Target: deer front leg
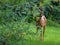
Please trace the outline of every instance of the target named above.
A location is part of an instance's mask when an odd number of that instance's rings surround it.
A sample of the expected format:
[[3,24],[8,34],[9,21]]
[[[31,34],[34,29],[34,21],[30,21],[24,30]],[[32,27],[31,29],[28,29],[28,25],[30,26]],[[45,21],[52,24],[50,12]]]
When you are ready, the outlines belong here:
[[43,28],[42,26],[40,33],[40,39],[42,43],[44,38],[43,35]]
[[44,38],[45,29],[45,25],[43,28],[43,36]]

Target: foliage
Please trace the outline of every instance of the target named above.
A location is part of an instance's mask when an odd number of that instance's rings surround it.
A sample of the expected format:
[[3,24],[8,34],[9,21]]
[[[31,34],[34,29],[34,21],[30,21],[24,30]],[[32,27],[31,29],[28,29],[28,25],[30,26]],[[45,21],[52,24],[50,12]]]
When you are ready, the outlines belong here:
[[60,9],[59,7],[60,5],[56,3],[58,3],[57,1],[54,5],[52,0],[50,3],[51,4],[46,5],[45,8],[46,11],[45,12],[46,17],[49,18],[54,21],[60,23],[59,18],[60,20],[60,15],[59,17],[60,11],[59,12]]

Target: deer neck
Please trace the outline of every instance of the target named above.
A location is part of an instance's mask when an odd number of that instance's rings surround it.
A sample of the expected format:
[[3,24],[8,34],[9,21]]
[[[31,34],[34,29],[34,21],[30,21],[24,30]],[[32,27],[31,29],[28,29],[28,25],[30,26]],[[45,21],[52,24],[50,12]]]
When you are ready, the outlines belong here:
[[44,16],[44,14],[41,14],[40,17]]

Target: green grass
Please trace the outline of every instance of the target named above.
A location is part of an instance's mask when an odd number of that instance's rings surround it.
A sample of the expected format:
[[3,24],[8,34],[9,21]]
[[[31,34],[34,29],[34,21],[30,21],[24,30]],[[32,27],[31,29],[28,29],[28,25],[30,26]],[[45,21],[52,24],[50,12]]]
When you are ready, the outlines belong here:
[[60,45],[60,28],[59,27],[51,26],[47,26],[46,28],[45,37],[45,41],[43,42],[46,42],[46,45]]
[[[32,39],[27,41],[22,45],[60,45],[60,25],[56,24],[54,25],[47,25],[44,38],[44,43],[41,43],[40,40],[39,32],[38,34],[33,36],[32,34],[31,38],[32,36]],[[31,23],[30,27],[31,25],[30,29],[31,27],[30,31],[33,31],[35,34],[36,30],[36,26],[35,28]],[[35,36],[36,36],[36,37],[35,38]],[[37,39],[39,40],[36,40]]]

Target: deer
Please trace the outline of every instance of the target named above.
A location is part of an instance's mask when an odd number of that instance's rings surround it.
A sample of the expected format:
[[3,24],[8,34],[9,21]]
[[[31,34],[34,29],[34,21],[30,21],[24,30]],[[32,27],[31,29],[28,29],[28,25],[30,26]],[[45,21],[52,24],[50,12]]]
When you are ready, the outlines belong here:
[[[40,13],[39,17],[40,18],[36,17],[36,28],[37,28],[36,32],[38,32],[39,28],[41,29],[40,33],[40,37],[41,41],[44,41],[44,37],[45,31],[47,20],[44,14],[44,12],[42,8],[39,8],[41,12]],[[37,20],[37,18],[38,18],[38,19]]]

